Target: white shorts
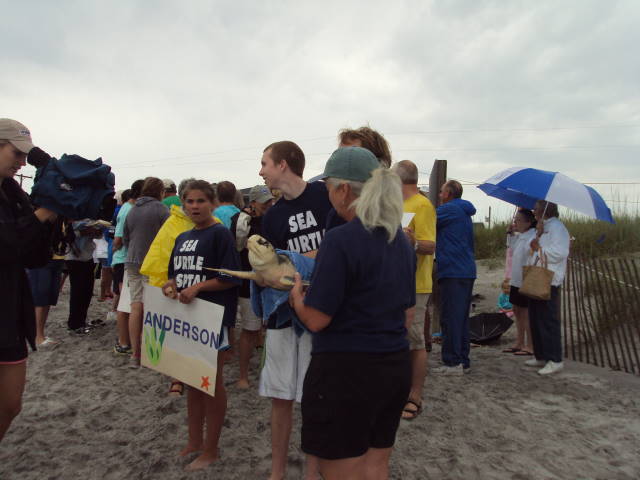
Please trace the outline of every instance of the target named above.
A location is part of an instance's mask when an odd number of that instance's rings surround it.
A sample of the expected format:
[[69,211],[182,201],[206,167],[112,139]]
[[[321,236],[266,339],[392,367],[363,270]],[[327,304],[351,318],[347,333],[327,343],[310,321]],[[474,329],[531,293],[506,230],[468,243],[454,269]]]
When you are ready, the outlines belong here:
[[257,331],[261,329],[262,325],[262,319],[255,315],[251,306],[251,300],[248,298],[239,297],[238,300],[237,321],[237,325],[242,327],[242,329],[250,331]]
[[297,337],[293,327],[281,329],[268,329],[265,341],[265,362],[260,375],[259,393],[261,396],[286,400],[295,400],[301,403],[304,378],[311,359],[311,334],[304,332],[301,337]]

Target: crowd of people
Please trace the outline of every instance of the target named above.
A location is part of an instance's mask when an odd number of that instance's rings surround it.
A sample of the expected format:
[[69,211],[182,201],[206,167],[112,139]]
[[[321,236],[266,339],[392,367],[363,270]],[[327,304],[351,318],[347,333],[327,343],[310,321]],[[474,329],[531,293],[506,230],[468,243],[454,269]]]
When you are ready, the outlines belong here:
[[[267,145],[256,168],[265,183],[249,190],[248,205],[234,183],[187,178],[178,183],[153,177],[137,180],[120,194],[111,229],[88,219],[64,219],[49,209],[33,206],[14,178],[33,146],[29,130],[19,122],[0,118],[0,275],[5,313],[0,324],[0,384],[7,387],[0,394],[0,441],[20,409],[26,374],[27,348],[52,348],[58,341],[44,335],[48,308],[55,304],[66,274],[70,285],[69,334],[76,336],[88,335],[94,326],[86,319],[93,292],[96,257],[104,273],[99,301],[114,297],[107,321],[115,319],[117,334],[114,354],[129,356],[131,368],[140,368],[144,284],[160,287],[166,297],[188,305],[194,298],[224,306],[214,396],[171,379],[169,394],[187,396],[188,440],[180,455],[198,454],[186,469],[203,469],[218,458],[218,445],[227,404],[223,372],[233,346],[237,345],[240,372],[236,388],[251,388],[249,365],[256,346],[263,345],[265,355],[257,389],[260,395],[271,399],[271,479],[285,478],[294,404],[302,403],[301,446],[306,455],[306,479],[386,478],[399,422],[413,420],[421,413],[431,337],[429,314],[434,278],[437,282],[442,342],[441,366],[430,371],[444,375],[470,374],[469,312],[476,273],[472,218],[476,208],[462,197],[463,185],[452,179],[441,186],[437,208],[418,188],[418,167],[408,159],[392,164],[391,150],[383,135],[368,127],[343,130],[319,181],[304,181],[305,153],[292,141],[280,141]],[[568,237],[554,204],[539,201],[534,212],[520,209],[511,232],[510,300],[514,307],[519,332],[512,353],[533,352],[526,364],[541,367],[540,374],[553,373],[563,368],[557,300],[568,253]],[[264,319],[252,309],[250,283],[218,271],[197,269],[182,257],[196,253],[208,267],[250,271],[247,240],[257,233],[277,248],[315,259],[310,285],[305,287],[298,273],[289,295],[289,306],[304,327],[301,332],[292,321],[279,322],[275,315]],[[538,255],[544,255],[554,273],[550,300],[532,300],[519,293],[523,267]],[[107,249],[96,256],[96,246],[103,242]],[[411,220],[402,227],[406,214]]]

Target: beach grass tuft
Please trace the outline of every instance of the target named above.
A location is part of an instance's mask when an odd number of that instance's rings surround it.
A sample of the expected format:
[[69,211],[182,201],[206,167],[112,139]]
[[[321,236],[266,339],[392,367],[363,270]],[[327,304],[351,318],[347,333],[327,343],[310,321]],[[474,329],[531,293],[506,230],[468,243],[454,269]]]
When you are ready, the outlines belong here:
[[[614,215],[615,224],[590,219],[571,213],[565,213],[560,218],[570,233],[572,240],[571,252],[582,256],[597,257],[622,256],[640,253],[640,215],[635,214],[624,214]],[[477,259],[497,258],[504,257],[506,248],[506,238],[507,222],[495,223],[491,228],[479,228],[475,230],[475,246]]]

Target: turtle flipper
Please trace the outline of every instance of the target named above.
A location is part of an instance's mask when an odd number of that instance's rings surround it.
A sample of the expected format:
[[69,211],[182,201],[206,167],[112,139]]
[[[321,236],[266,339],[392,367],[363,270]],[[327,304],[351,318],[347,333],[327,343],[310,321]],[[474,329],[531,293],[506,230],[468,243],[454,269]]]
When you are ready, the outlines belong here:
[[282,285],[286,287],[291,288],[295,285],[295,280],[293,276],[289,275],[284,275],[280,277],[279,281]]
[[234,271],[226,269],[213,268],[207,267],[203,267],[204,269],[217,272],[222,273],[239,278],[257,281],[259,277],[256,272],[250,271]]

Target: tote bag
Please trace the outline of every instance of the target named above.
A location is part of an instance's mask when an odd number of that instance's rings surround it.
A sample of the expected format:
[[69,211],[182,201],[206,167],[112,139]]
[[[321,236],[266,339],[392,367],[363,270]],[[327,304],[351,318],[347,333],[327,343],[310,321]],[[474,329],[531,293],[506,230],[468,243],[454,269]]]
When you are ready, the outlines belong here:
[[[536,300],[549,300],[551,296],[551,282],[555,273],[547,268],[548,264],[547,256],[539,248],[538,255],[533,265],[527,265],[523,266],[523,280],[522,285],[519,290],[519,293]],[[536,265],[540,260],[540,266]]]

